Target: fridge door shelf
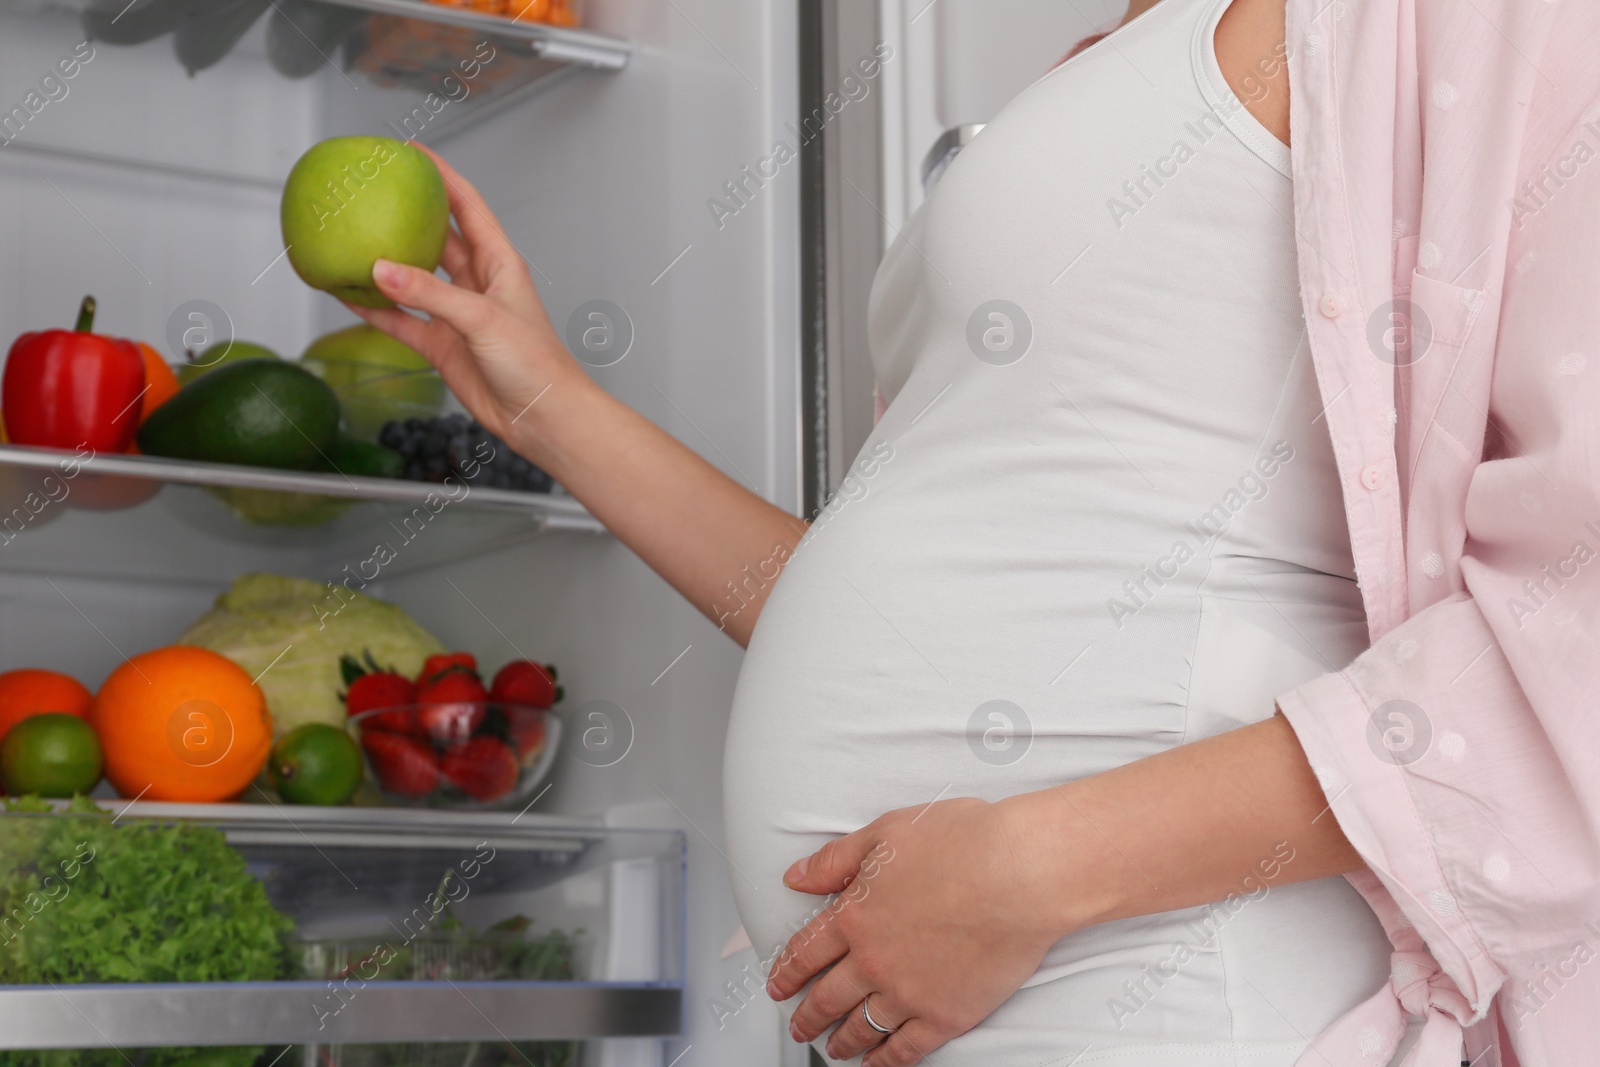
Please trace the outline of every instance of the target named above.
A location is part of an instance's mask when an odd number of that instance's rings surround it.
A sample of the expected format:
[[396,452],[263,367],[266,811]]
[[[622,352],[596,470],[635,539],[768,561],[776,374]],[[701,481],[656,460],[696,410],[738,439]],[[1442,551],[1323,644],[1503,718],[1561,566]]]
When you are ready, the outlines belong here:
[[[10,479],[21,482],[4,495],[9,506],[19,505],[30,490],[46,502],[66,488],[63,502],[70,501],[71,480],[86,475],[96,485],[127,479],[227,489],[251,489],[325,497],[332,500],[381,502],[403,505],[423,505],[440,500],[445,488],[430,482],[346,476],[335,473],[306,472],[173,460],[141,455],[97,455],[83,460],[68,452],[5,444],[0,446],[0,486]],[[445,497],[453,508],[519,513],[529,516],[540,529],[603,532],[603,527],[577,501],[562,493],[535,493],[475,486],[460,480]],[[54,475],[56,489],[45,485],[44,479]]]
[[[39,961],[38,967],[111,966],[82,944],[63,950],[49,923],[117,923],[118,907],[165,908],[173,917],[197,915],[193,894],[225,893],[229,908],[262,909],[223,879],[175,882],[156,867],[187,851],[211,858],[217,830],[276,911],[294,923],[282,980],[71,983],[42,969],[31,984],[0,985],[0,1049],[98,1048],[573,1040],[604,1037],[668,1037],[682,1032],[684,836],[676,831],[623,829],[566,817],[370,809],[114,802],[109,815],[0,814],[0,857],[11,872],[0,886],[5,941],[32,939],[0,965],[15,979],[19,959]],[[133,923],[125,957],[151,974],[167,936]],[[260,946],[232,940],[181,955],[242,958]],[[54,854],[73,841],[81,862],[69,868]],[[68,914],[74,894],[87,895],[82,916]],[[36,883],[39,896],[25,909],[20,894]],[[116,843],[121,834],[174,835]]]

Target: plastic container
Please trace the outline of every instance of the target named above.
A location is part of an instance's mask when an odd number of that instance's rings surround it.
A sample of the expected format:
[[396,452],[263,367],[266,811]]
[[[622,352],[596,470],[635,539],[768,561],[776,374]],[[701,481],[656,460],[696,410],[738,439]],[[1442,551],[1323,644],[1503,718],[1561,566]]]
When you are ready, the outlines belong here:
[[[493,1063],[571,1064],[573,1042],[592,1038],[669,1036],[680,1032],[683,1006],[683,835],[675,831],[625,830],[534,813],[474,814],[391,809],[293,808],[267,804],[199,805],[134,803],[110,804],[104,813],[0,813],[0,902],[9,923],[0,940],[0,1050],[98,1049],[65,1061],[91,1067],[180,1067],[206,1045],[231,1049],[211,1066],[346,1064],[350,1067],[418,1067],[435,1062],[408,1043],[433,1043],[446,1060],[475,1044]],[[51,1053],[21,1052],[2,1057],[17,1067],[48,1067]]]
[[398,805],[476,809],[519,809],[531,800],[553,765],[561,732],[561,720],[547,709],[499,703],[466,702],[450,704],[411,705],[369,710],[349,719],[365,753],[368,778],[390,802]]
[[449,392],[437,370],[431,369],[399,371],[381,364],[334,360],[307,359],[300,364],[329,383],[341,404],[346,431],[364,440],[376,442],[383,425],[389,421],[416,418],[426,419],[438,416]]

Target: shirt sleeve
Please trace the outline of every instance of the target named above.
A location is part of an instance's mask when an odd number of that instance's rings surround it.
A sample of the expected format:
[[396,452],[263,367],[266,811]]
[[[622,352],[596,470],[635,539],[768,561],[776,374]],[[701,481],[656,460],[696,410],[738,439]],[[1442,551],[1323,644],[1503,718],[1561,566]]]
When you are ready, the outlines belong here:
[[[1319,678],[1281,696],[1278,704],[1296,732],[1343,830],[1476,1011],[1481,1014],[1509,973],[1531,972],[1538,964],[1600,934],[1600,503],[1600,224],[1600,122],[1581,121],[1553,138],[1557,155],[1524,163],[1569,178],[1507,215],[1511,229],[1489,393],[1487,458],[1471,457],[1459,570],[1430,557],[1423,565],[1445,569],[1455,591],[1388,632],[1344,671]],[[1414,483],[1412,508],[1428,506],[1428,486]]]

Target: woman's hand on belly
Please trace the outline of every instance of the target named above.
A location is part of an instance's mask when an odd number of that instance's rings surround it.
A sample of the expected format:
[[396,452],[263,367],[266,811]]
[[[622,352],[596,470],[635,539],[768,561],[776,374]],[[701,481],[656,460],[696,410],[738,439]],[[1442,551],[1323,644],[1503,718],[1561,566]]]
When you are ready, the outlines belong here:
[[791,1032],[797,1041],[813,1041],[841,1017],[844,1021],[827,1046],[832,1059],[849,1059],[885,1040],[866,1023],[860,1005],[869,997],[874,1020],[897,1031],[866,1062],[872,1067],[911,1064],[979,1023],[1025,982],[1064,931],[1059,892],[1039,862],[1042,851],[1014,807],[965,797],[891,812],[862,830],[832,842],[786,875],[786,884],[806,892],[840,892],[840,896],[785,948],[768,988],[776,1000],[791,998],[817,972],[833,964],[795,1012]]
[[[811,1041],[843,1018],[829,1045],[829,1055],[843,1060],[871,1048],[865,1067],[908,1067],[981,1022],[1035,972],[1051,944],[1078,929],[1114,919],[1171,911],[1275,887],[1359,870],[1363,862],[1339,827],[1287,719],[1273,718],[1162,753],[1075,782],[993,803],[960,798],[892,812],[795,864],[783,879],[791,889],[838,898],[788,943],[768,984],[773,999],[787,1000],[829,966],[794,1014],[794,1038]],[[886,1041],[866,1024],[860,1005],[866,1000],[877,1023],[897,1029]]]

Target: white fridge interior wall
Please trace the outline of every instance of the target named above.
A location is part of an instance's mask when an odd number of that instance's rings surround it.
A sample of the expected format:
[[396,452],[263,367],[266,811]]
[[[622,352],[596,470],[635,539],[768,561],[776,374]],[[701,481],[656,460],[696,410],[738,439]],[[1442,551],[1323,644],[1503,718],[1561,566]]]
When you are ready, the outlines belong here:
[[[239,337],[257,339],[296,355],[314,335],[313,308],[325,299],[284,270],[262,273],[284,249],[277,222],[278,186],[299,153],[316,138],[318,90],[310,83],[285,81],[267,66],[254,34],[226,64],[191,81],[179,66],[167,38],[134,47],[88,44],[76,16],[60,9],[18,12],[8,6],[0,42],[0,110],[8,121],[0,161],[0,238],[10,253],[0,261],[0,328],[8,338],[25,330],[71,327],[79,298],[92,291],[100,303],[97,330],[151,341],[162,347],[170,314],[187,299],[202,297],[228,309]],[[70,80],[59,77],[57,60],[88,55]],[[41,92],[40,83],[53,75],[57,90]]]
[[[584,302],[605,298],[626,311],[635,342],[620,364],[591,371],[600,382],[744,485],[792,510],[798,507],[798,163],[746,192],[735,215],[718,219],[709,204],[782,141],[798,107],[795,0],[589,0],[589,27],[638,41],[633,64],[619,75],[580,72],[437,145],[479,187],[530,264],[558,330]],[[164,345],[170,315],[187,300],[206,299],[225,309],[238,335],[295,355],[317,334],[352,320],[331,298],[306,288],[279,257],[278,185],[300,152],[324,135],[391,132],[417,98],[352,83],[331,69],[301,83],[282,80],[265,64],[260,24],[226,62],[187,79],[165,38],[132,49],[98,44],[62,99],[50,102],[0,154],[0,238],[13,253],[0,262],[0,334],[69,325],[83,292],[99,297],[101,330]],[[489,668],[521,655],[559,663],[570,707],[601,699],[622,708],[634,737],[625,757],[607,768],[564,757],[538,811],[618,812],[683,828],[690,840],[686,1038],[700,1064],[777,1063],[777,1012],[748,980],[755,956],[718,957],[737,924],[720,847],[722,739],[740,652],[612,539],[578,532],[523,537],[515,516],[446,513],[371,590],[401,603],[448,645],[478,651]],[[193,519],[199,491],[168,485],[153,502],[121,512],[59,508],[0,550],[0,670],[30,665],[65,670],[95,687],[126,655],[172,641],[237,574],[260,570],[331,580],[387,533],[346,527],[328,539],[297,531],[242,536]],[[0,41],[0,98],[8,109],[84,37],[71,14],[6,10]],[[450,549],[488,526],[506,547],[462,561]],[[569,723],[568,746],[589,723]]]

